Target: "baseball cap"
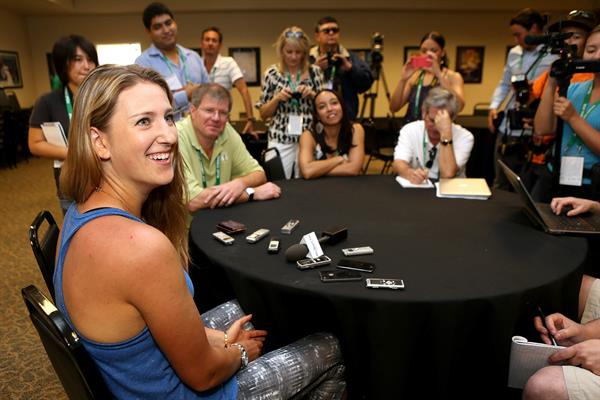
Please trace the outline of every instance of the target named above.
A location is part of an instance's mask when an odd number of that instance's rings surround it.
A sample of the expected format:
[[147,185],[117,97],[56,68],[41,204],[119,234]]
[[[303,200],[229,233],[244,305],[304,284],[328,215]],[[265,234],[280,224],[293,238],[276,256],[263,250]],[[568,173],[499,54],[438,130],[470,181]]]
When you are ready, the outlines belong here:
[[597,18],[595,13],[591,11],[583,10],[572,10],[567,16],[554,23],[548,27],[548,32],[556,32],[564,28],[569,27],[578,27],[583,29],[589,32],[597,25]]

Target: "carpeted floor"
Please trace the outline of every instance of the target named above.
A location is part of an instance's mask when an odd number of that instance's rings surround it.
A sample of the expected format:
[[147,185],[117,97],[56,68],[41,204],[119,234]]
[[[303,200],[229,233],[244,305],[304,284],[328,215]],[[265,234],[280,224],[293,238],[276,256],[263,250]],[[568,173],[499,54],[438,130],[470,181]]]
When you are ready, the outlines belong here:
[[20,293],[20,289],[33,283],[47,295],[48,292],[31,250],[28,239],[28,227],[39,210],[47,209],[51,211],[58,223],[62,223],[62,215],[56,198],[52,173],[52,161],[32,158],[27,162],[22,160],[15,169],[0,169],[0,219],[3,223],[0,232],[0,380],[0,399],[67,399],[64,391],[48,359],[37,334],[31,323]]
[[[32,252],[28,239],[28,227],[39,211],[45,209],[50,210],[60,226],[62,222],[62,216],[56,196],[52,172],[52,161],[43,159],[32,158],[27,162],[21,161],[15,169],[0,169],[0,221],[4,222],[0,234],[0,366],[0,399],[67,399],[66,395],[48,359],[37,334],[31,323],[20,293],[21,288],[33,284],[48,295],[48,292]],[[382,167],[381,161],[373,161],[369,167],[369,174],[379,174]]]

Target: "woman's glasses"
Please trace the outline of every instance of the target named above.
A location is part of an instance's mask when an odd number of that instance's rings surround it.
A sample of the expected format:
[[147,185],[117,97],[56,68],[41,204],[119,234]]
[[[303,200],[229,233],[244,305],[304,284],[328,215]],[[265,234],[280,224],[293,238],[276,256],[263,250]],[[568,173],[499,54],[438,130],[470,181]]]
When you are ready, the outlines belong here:
[[303,36],[303,32],[297,31],[286,31],[284,34],[286,38],[290,38],[301,39]]

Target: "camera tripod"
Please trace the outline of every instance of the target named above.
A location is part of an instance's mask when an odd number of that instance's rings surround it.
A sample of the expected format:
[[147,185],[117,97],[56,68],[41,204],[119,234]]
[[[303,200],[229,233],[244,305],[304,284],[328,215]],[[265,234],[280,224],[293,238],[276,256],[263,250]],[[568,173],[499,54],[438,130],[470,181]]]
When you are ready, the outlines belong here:
[[[391,101],[391,97],[384,70],[381,62],[372,64],[372,72],[375,79],[368,92],[363,95],[363,101],[359,115],[359,120],[364,123],[374,124],[374,117],[376,100],[378,96],[380,79],[382,82],[383,86],[388,103],[388,107]],[[369,116],[366,122],[365,120],[365,113],[367,106],[369,103]],[[391,117],[395,118],[394,112]]]
[[[374,77],[374,81],[368,92],[363,95],[363,101],[358,119],[364,127],[366,135],[373,139],[366,138],[365,143],[369,157],[367,162],[363,169],[363,175],[367,171],[372,158],[376,158],[382,160],[384,164],[380,174],[388,173],[393,163],[393,157],[394,145],[390,143],[391,146],[385,144],[381,132],[377,132],[375,125],[374,117],[376,100],[378,96],[380,79],[381,79],[389,107],[391,97],[381,61],[372,64],[372,72]],[[397,133],[392,124],[396,116],[392,112],[392,120],[390,120],[391,128],[392,133]],[[365,119],[365,112],[367,108],[367,103],[369,103],[369,116]]]

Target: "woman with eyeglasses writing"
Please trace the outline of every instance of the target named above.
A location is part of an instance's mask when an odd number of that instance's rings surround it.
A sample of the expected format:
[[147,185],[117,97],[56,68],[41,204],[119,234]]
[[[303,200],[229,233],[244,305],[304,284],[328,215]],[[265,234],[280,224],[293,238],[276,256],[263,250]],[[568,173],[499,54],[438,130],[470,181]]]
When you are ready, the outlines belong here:
[[262,119],[269,119],[269,137],[268,146],[277,148],[281,157],[287,179],[299,177],[299,169],[297,165],[298,145],[300,134],[311,126],[313,101],[316,94],[322,87],[322,73],[319,67],[309,65],[308,61],[309,43],[308,37],[300,28],[293,26],[284,30],[279,37],[275,45],[280,62],[269,67],[265,72],[264,81],[261,97],[257,104]]
[[429,179],[465,177],[465,168],[473,146],[474,138],[470,132],[453,122],[459,110],[459,102],[451,92],[442,88],[433,88],[423,103],[422,120],[410,122],[401,129],[398,143],[395,149],[393,169],[398,175],[414,184],[419,184]]
[[420,44],[421,55],[411,57],[402,68],[400,80],[390,100],[390,111],[397,112],[408,103],[408,107],[405,118],[407,123],[421,118],[421,105],[431,89],[438,86],[446,89],[454,95],[459,105],[459,112],[464,106],[464,82],[460,73],[448,69],[448,60],[445,50],[445,38],[438,32],[433,31],[423,37]]

